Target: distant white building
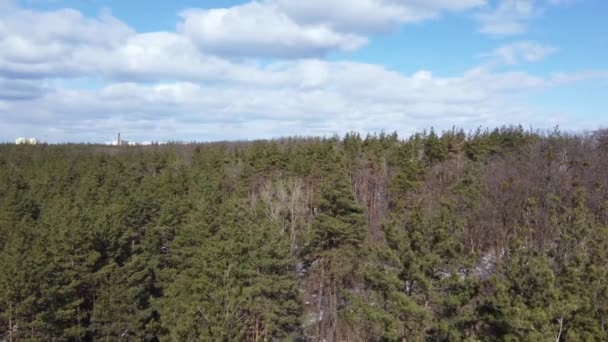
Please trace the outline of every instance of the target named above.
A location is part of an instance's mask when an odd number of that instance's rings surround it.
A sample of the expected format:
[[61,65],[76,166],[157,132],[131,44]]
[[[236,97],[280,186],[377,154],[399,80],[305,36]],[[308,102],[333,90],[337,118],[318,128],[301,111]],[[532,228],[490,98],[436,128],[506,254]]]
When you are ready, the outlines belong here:
[[130,143],[129,141],[125,140],[121,140],[119,141],[113,141],[112,144],[114,146],[120,146],[129,145]]
[[148,141],[138,142],[123,140],[120,133],[118,133],[117,138],[116,140],[108,142],[105,142],[106,145],[113,146],[126,146],[124,145],[133,146],[143,146],[158,145],[162,145],[167,144],[166,142],[150,141]]
[[17,140],[16,138],[15,144],[22,145],[36,145],[38,142],[39,141],[35,138],[18,138]]
[[116,140],[110,142],[106,142],[106,145],[116,146],[129,145],[130,143],[130,142],[121,138],[121,134],[119,132]]

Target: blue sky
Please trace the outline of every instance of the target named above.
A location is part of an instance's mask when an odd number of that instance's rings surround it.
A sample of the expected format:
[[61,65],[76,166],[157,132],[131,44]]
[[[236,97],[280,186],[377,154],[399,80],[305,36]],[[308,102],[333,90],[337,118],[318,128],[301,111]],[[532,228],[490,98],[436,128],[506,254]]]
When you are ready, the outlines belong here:
[[118,130],[131,141],[249,139],[299,135],[329,135],[353,130],[361,132],[396,131],[403,135],[432,126],[439,129],[456,126],[468,129],[509,124],[548,128],[558,125],[567,130],[582,131],[608,125],[608,22],[608,2],[597,0],[322,0],[198,1],[0,0],[0,141],[11,141],[20,136],[34,136],[50,142],[103,142],[111,139]]

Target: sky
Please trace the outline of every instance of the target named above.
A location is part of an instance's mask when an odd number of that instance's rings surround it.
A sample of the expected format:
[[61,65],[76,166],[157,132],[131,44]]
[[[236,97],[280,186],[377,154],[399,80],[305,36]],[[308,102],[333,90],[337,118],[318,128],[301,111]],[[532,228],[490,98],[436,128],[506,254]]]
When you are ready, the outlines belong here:
[[175,0],[171,1],[115,0],[0,0],[0,141],[10,142],[19,137],[35,137],[48,143],[77,142],[100,143],[112,140],[119,131],[129,141],[204,141],[273,138],[289,136],[329,136],[353,131],[361,133],[396,132],[403,136],[432,127],[439,131],[456,127],[469,131],[477,128],[519,124],[527,128],[548,129],[558,126],[563,130],[582,132],[608,126],[608,0],[304,0],[212,1]]

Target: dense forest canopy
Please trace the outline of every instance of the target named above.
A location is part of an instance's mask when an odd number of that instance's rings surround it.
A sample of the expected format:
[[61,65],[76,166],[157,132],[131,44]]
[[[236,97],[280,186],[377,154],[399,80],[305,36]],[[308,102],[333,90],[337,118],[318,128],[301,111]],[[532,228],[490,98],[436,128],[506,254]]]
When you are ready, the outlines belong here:
[[298,138],[263,141],[151,146],[47,145],[0,145],[0,340],[13,341],[443,341],[608,341],[608,130],[582,135],[530,132],[516,126],[492,130],[424,132],[402,140],[395,134],[361,136],[355,133],[339,138]]

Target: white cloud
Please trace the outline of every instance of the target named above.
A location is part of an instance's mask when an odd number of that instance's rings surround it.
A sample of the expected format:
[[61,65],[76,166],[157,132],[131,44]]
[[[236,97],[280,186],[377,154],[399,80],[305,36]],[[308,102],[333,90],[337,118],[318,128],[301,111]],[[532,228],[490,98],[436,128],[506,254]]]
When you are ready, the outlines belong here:
[[485,4],[486,0],[311,0],[305,1],[275,0],[279,8],[299,22],[313,24],[322,23],[342,32],[358,32],[364,34],[388,32],[403,24],[417,22],[434,18],[438,16],[444,11],[461,11],[474,8]]
[[195,41],[202,50],[221,55],[238,56],[291,57],[321,56],[332,50],[354,50],[367,42],[366,38],[358,35],[346,33],[339,33],[322,24],[298,24],[275,5],[253,2],[227,9],[195,10],[187,10],[181,14],[184,20],[180,26],[180,30]]
[[502,63],[510,65],[516,65],[522,62],[537,62],[558,51],[556,47],[545,45],[532,41],[521,41],[502,46],[494,50],[493,52],[485,54],[482,56],[493,58],[493,61],[497,63]]
[[179,30],[194,40],[203,51],[225,56],[247,56],[292,58],[322,56],[333,50],[355,50],[367,42],[367,36],[376,33],[385,33],[395,29],[400,25],[435,18],[444,11],[460,11],[477,7],[485,4],[485,0],[314,0],[301,1],[281,0],[267,0],[262,2],[255,1],[228,8],[204,10],[200,9],[185,10],[181,15],[184,21],[179,25]]
[[558,85],[590,80],[597,80],[608,81],[608,70],[588,70],[584,71],[581,71],[569,73],[558,72],[552,74],[551,79],[553,83]]
[[5,78],[0,77],[0,101],[16,101],[29,100],[41,97],[48,92],[51,91],[45,84],[41,84],[40,80],[24,80]]
[[261,87],[235,80],[230,84],[219,83],[206,85],[190,82],[161,82],[148,85],[133,83],[119,83],[93,90],[61,89],[27,101],[0,101],[0,117],[23,112],[22,116],[10,116],[14,124],[23,122],[30,132],[0,129],[0,137],[12,134],[49,136],[52,141],[64,139],[72,140],[105,141],[118,129],[136,140],[166,139],[175,138],[189,140],[256,138],[301,134],[317,135],[339,133],[354,130],[363,132],[394,129],[404,134],[432,125],[438,128],[448,128],[454,125],[471,128],[481,125],[493,125],[518,122],[540,126],[547,117],[531,111],[516,101],[519,95],[556,84],[556,78],[540,78],[521,72],[498,73],[480,69],[473,69],[458,77],[437,77],[427,70],[406,75],[371,64],[309,60],[277,63],[259,71],[267,74],[275,83]]
[[482,33],[497,36],[505,36],[522,34],[528,32],[529,21],[542,16],[547,8],[552,6],[569,5],[579,0],[496,0],[495,6],[487,6],[475,16],[481,25],[479,31]]
[[108,14],[103,14],[98,18],[93,19],[84,17],[81,13],[70,9],[51,12],[35,12],[15,8],[0,12],[0,75],[13,78],[37,78],[46,76],[71,75],[82,71],[87,67],[79,62],[76,55],[84,49],[95,49],[100,52],[118,48],[126,42],[135,32],[126,25]]
[[236,81],[230,84],[221,83],[204,85],[190,82],[164,82],[147,85],[135,83],[119,83],[93,90],[63,89],[59,88],[50,93],[24,101],[0,101],[0,116],[14,126],[0,128],[0,136],[26,135],[49,136],[50,141],[107,141],[118,129],[134,140],[203,140],[264,138],[291,135],[329,135],[353,130],[367,132],[388,129],[407,134],[432,125],[439,129],[455,126],[467,128],[515,123],[543,127],[552,115],[530,109],[518,100],[520,95],[552,86],[600,76],[596,73],[583,75],[557,75],[547,78],[536,77],[523,72],[496,73],[481,69],[473,69],[458,77],[438,77],[427,71],[406,75],[375,65],[347,62],[325,62],[316,60],[287,63],[259,72],[273,74],[276,84],[262,87]]
[[[3,38],[18,38],[41,44],[44,48],[46,44],[54,44],[58,42],[75,46],[84,42],[89,45],[96,45],[110,47],[122,44],[125,38],[134,33],[132,29],[112,16],[108,13],[104,13],[98,18],[93,19],[84,17],[80,12],[69,9],[50,12],[36,12],[25,10],[18,10],[6,11],[0,14],[0,19],[2,23]],[[12,35],[7,37],[8,32]]]
[[[336,50],[350,51],[366,45],[368,35],[392,30],[403,24],[435,18],[445,11],[460,11],[477,7],[484,4],[486,0],[319,0],[301,1],[265,0],[251,2],[227,8],[205,10],[201,9],[190,9],[181,13],[182,20],[178,25],[177,34],[193,42],[201,54],[235,57],[271,57],[288,58],[319,57]],[[63,74],[76,70],[72,65],[81,63],[75,59],[93,51],[101,53],[112,53],[137,39],[135,31],[106,12],[97,18],[87,18],[77,11],[69,9],[47,12],[38,12],[21,9],[4,0],[0,18],[0,69],[11,69],[15,72],[22,72],[27,76],[34,73],[52,73],[49,69],[60,70]]]
[[477,17],[481,25],[480,32],[492,35],[512,35],[521,34],[527,31],[528,27],[527,22],[533,18],[541,14],[541,10],[536,5],[534,0],[501,0],[495,8],[492,8],[478,14]]
[[68,10],[42,13],[16,9],[0,14],[0,77],[15,79],[69,78],[76,77],[100,77],[109,80],[138,80],[155,81],[162,80],[221,81],[241,80],[259,83],[274,82],[266,73],[263,77],[255,64],[236,63],[201,52],[188,37],[176,33],[166,32],[158,32],[139,34],[126,25],[107,14],[95,19],[85,18],[79,12]]
[[6,10],[14,8],[15,4],[15,1],[13,0],[0,0],[0,10]]

